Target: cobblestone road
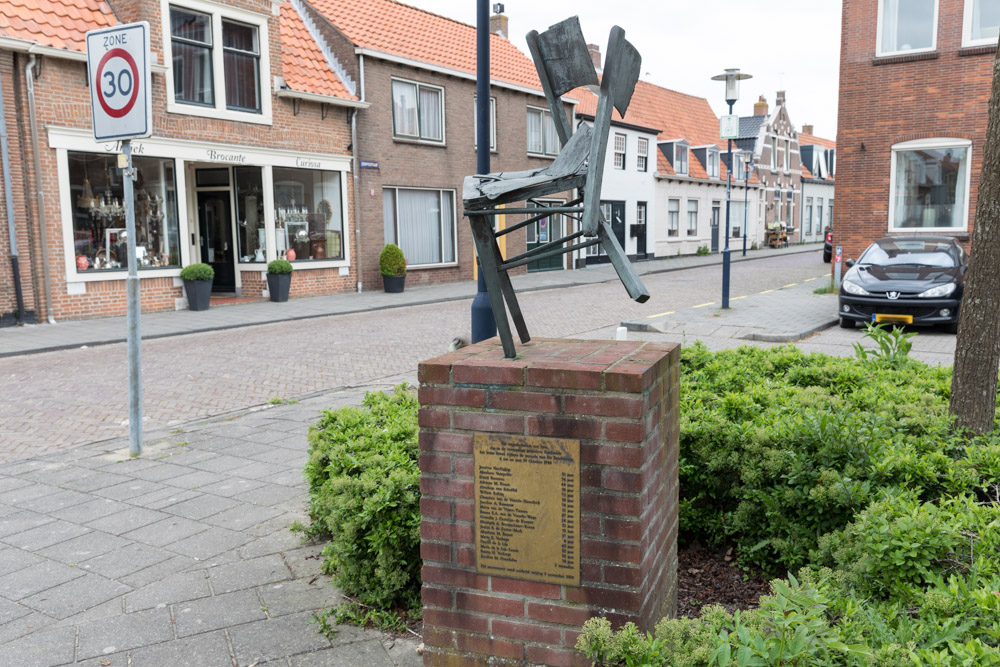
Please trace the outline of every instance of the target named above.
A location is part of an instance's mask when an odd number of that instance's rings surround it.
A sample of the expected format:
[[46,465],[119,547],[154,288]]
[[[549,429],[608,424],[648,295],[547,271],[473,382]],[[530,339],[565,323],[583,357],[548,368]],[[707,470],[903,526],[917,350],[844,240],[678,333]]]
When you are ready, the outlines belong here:
[[[370,382],[384,377],[415,372],[418,361],[444,352],[453,336],[468,331],[469,301],[458,301],[159,339],[143,343],[145,429],[161,428],[266,403],[273,398],[287,399]],[[9,461],[127,434],[126,345],[114,345],[0,359],[0,461]],[[721,270],[716,266],[645,276],[652,298],[644,305],[629,301],[621,285],[614,283],[524,293],[519,297],[532,335],[542,337],[598,335],[622,321],[718,300]],[[734,264],[732,268],[732,296],[764,291],[823,274],[819,251]],[[860,333],[836,332],[841,338],[826,340],[826,333],[806,344],[850,349],[850,337],[860,338]]]

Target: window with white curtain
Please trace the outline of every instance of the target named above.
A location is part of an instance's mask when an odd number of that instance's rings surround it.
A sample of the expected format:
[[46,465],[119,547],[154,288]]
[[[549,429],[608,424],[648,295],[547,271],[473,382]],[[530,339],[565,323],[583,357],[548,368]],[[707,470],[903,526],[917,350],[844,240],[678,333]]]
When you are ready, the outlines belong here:
[[674,169],[676,174],[681,175],[688,175],[689,146],[684,143],[677,143],[675,146],[675,152]]
[[817,216],[816,223],[818,228],[821,229],[823,228],[823,198],[817,198]]
[[932,50],[936,47],[938,0],[879,0],[878,9],[878,23],[876,55],[881,56]]
[[549,111],[540,108],[528,107],[527,112],[527,153],[555,156],[559,153],[560,145],[554,121]]
[[[490,127],[489,131],[490,141],[490,149],[496,151],[496,98],[491,97],[489,113],[490,119]],[[473,130],[474,146],[478,147],[478,119],[477,98],[474,94],[473,107]]]
[[804,220],[805,234],[813,234],[813,223],[812,219],[813,209],[813,198],[810,197],[805,198]]
[[890,179],[889,230],[913,228],[961,230],[967,228],[968,219],[971,142],[966,139],[918,139],[893,146]]
[[719,151],[709,148],[707,151],[707,173],[710,178],[719,178],[720,174],[720,155]]
[[637,143],[637,170],[643,172],[647,171],[648,151],[648,139],[644,138],[638,138]]
[[626,154],[626,135],[621,133],[616,133],[614,136],[614,168],[620,170],[625,170]]
[[688,205],[688,209],[687,211],[688,215],[687,236],[695,236],[698,232],[698,200],[693,200],[689,199],[687,203]]
[[784,139],[784,171],[787,172],[790,170],[790,166],[791,162],[790,158],[791,150],[791,143],[789,139]]
[[456,242],[454,204],[454,190],[445,190],[386,187],[383,191],[383,210],[385,243],[394,243],[401,248],[410,267],[454,263],[456,259]]
[[772,148],[770,158],[770,165],[771,169],[777,169],[778,161],[777,162],[778,146],[778,138],[773,136],[772,141]]
[[444,92],[443,88],[403,80],[393,79],[391,84],[392,92],[393,134],[397,137],[439,143],[444,143],[444,109],[443,102]]
[[963,39],[963,46],[996,45],[1000,34],[1000,0],[965,0]]
[[670,199],[668,202],[668,236],[678,236],[679,220],[679,199]]

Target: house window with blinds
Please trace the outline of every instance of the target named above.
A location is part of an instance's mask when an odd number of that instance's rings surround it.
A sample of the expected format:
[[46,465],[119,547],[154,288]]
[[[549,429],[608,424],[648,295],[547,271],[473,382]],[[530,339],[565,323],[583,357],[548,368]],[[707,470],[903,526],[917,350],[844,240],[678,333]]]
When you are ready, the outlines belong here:
[[549,111],[537,108],[529,107],[527,111],[527,152],[531,154],[553,156],[558,155],[560,145],[554,121]]
[[394,243],[401,248],[410,268],[454,263],[456,259],[456,236],[454,208],[454,190],[447,190],[387,187],[383,189],[384,238],[386,243]]
[[696,236],[698,232],[698,200],[692,200],[688,199],[688,213],[687,236]]
[[679,222],[679,199],[670,199],[668,202],[668,236],[678,236]]
[[393,133],[395,137],[433,143],[444,143],[444,117],[443,104],[444,92],[443,88],[403,80],[393,79],[391,84],[392,94]]

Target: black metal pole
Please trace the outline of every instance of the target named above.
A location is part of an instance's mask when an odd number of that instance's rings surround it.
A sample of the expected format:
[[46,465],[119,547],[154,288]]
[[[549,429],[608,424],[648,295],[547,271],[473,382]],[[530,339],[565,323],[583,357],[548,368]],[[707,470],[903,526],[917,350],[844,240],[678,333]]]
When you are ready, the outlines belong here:
[[[490,98],[489,9],[488,0],[477,0],[477,63],[476,108],[477,174],[490,174]],[[491,308],[482,308],[482,295],[477,294],[478,308],[475,298],[471,310],[471,344],[496,336],[496,327]],[[479,268],[478,291],[486,294],[481,265]]]
[[744,209],[745,215],[743,230],[743,240],[742,255],[745,256],[747,249],[747,233],[748,211],[748,200],[749,180],[750,170],[749,161],[746,163],[744,184],[745,192],[745,205]]
[[[732,174],[732,139],[728,139],[727,160],[730,167],[727,171],[727,193],[726,206],[725,245],[723,251],[722,276],[723,283],[722,288],[722,309],[729,309],[730,265],[730,250],[729,246],[730,226],[730,209]],[[732,115],[733,107],[733,102],[727,101],[729,105],[729,114]]]

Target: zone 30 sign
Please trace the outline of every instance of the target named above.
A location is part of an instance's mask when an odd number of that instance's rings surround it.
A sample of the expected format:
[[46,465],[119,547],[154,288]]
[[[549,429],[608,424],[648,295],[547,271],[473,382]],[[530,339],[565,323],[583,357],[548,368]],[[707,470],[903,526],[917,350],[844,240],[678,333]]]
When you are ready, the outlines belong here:
[[96,142],[148,137],[152,134],[151,98],[149,56],[150,52],[149,26],[146,21],[86,32],[88,67],[88,81],[90,86],[94,135]]

